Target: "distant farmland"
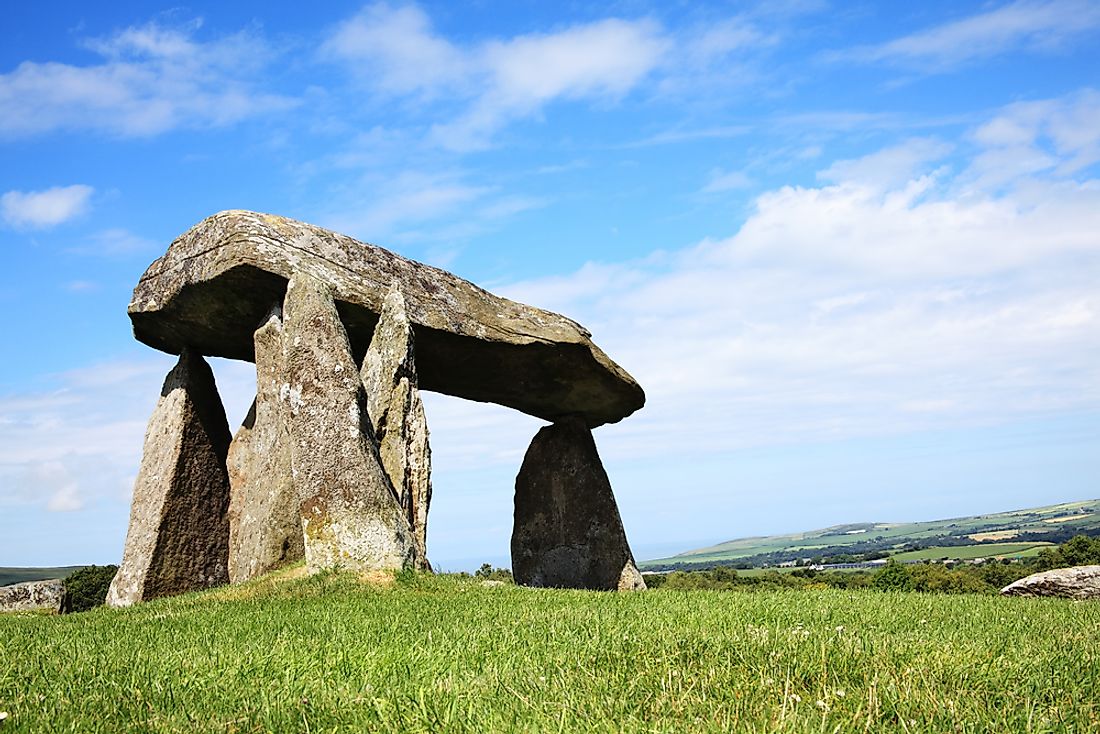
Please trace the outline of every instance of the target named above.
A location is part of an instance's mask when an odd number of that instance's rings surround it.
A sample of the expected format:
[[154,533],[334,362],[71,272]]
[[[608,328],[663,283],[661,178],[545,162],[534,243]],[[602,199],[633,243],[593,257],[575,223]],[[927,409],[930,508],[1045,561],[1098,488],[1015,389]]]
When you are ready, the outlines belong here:
[[827,559],[839,556],[888,555],[911,560],[944,558],[962,560],[986,557],[1027,557],[1038,553],[1042,547],[1059,543],[1079,534],[1100,537],[1100,500],[1089,500],[1006,512],[917,523],[853,523],[812,531],[782,535],[742,538],[664,558],[644,561],[638,565],[647,570],[664,570],[702,568],[724,565],[758,568],[807,559]]

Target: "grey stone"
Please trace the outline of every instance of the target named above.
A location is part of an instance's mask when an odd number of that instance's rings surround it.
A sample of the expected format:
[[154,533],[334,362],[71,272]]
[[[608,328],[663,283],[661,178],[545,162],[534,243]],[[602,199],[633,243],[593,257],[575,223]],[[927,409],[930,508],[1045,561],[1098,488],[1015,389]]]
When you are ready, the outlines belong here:
[[431,496],[431,457],[427,424],[422,401],[418,390],[414,350],[414,335],[406,313],[404,299],[396,285],[388,293],[372,340],[364,358],[361,375],[367,397],[369,415],[383,466],[392,483],[416,541],[419,565],[427,569],[426,544],[427,518]]
[[1045,597],[1061,597],[1080,600],[1100,599],[1100,565],[1089,565],[1057,569],[1036,573],[1016,581],[1000,590],[1000,594],[1007,596]]
[[0,587],[0,612],[29,611],[39,611],[43,610],[58,613],[66,612],[66,593],[63,581],[59,579],[48,579],[14,584]]
[[512,571],[516,583],[527,586],[577,588],[603,590],[642,590],[645,585],[633,559],[609,481],[598,455],[593,437],[582,418],[576,417],[562,420],[539,431],[528,449],[516,480],[514,525],[511,541]]
[[289,409],[283,387],[286,382],[281,306],[275,306],[254,335],[257,376],[257,396],[248,415],[230,445],[227,461],[230,484],[228,569],[231,583],[247,580],[304,557],[304,544],[299,510],[301,499],[292,478]]
[[289,419],[293,481],[303,501],[300,508],[304,536],[306,564],[311,572],[336,567],[352,570],[390,569],[418,565],[416,542],[392,485],[381,464],[367,412],[365,391],[329,287],[309,273],[299,272],[290,279],[284,304],[284,335],[287,382],[284,388],[290,409]]
[[108,592],[107,605],[124,607],[139,601],[225,584],[227,580],[229,483],[226,468],[226,456],[231,438],[225,414],[210,367],[200,355],[186,347],[162,386],[161,396],[147,427],[142,461],[134,489],[129,527],[122,562]]
[[273,303],[282,301],[288,279],[299,272],[310,274],[331,287],[349,336],[354,356],[361,357],[366,350],[388,288],[399,283],[416,336],[419,387],[477,401],[498,403],[550,421],[572,414],[582,415],[589,427],[620,420],[644,405],[644,393],[637,383],[593,343],[587,330],[563,316],[501,298],[451,274],[333,232],[282,217],[241,211],[229,211],[210,216],[182,235],[146,271],[134,291],[129,310],[136,338],[151,346],[175,354],[188,345],[207,355],[253,360],[253,330]]

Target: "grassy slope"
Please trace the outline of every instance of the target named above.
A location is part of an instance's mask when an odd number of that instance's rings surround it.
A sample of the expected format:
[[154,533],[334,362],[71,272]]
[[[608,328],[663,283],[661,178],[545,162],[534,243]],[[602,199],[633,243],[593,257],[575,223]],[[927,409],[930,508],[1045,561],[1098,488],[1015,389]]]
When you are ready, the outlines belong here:
[[0,708],[11,713],[4,731],[531,731],[1094,731],[1100,728],[1100,605],[1047,600],[859,592],[654,592],[618,594],[484,587],[452,577],[415,577],[392,588],[363,587],[347,576],[326,576],[236,588],[151,603],[127,610],[101,610],[63,617],[0,616]]
[[63,567],[22,568],[18,567],[0,567],[0,586],[31,581],[60,578],[64,578],[84,566],[68,566]]
[[937,560],[944,558],[967,560],[978,558],[1029,558],[1037,555],[1041,549],[1055,547],[1048,543],[986,543],[980,545],[953,547],[935,546],[919,550],[895,554],[892,557],[900,561],[915,560]]
[[[979,533],[993,529],[1014,528],[1026,532],[1040,532],[1058,529],[1069,529],[1095,535],[1100,533],[1100,499],[1006,512],[917,523],[857,523],[792,534],[735,539],[721,544],[689,551],[667,558],[644,561],[640,565],[683,562],[730,561],[763,553],[796,549],[806,550],[809,556],[818,548],[848,544],[877,537],[929,541],[953,533]],[[1082,513],[1067,521],[1055,522],[1075,513]]]

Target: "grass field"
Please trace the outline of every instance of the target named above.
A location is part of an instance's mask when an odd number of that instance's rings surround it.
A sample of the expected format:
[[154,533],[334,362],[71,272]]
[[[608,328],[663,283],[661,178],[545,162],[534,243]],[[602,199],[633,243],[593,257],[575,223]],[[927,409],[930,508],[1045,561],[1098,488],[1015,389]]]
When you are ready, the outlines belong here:
[[0,586],[31,581],[59,578],[65,578],[84,566],[68,566],[66,567],[24,568],[12,567],[0,567]]
[[959,560],[971,560],[977,558],[1027,558],[1035,556],[1044,548],[1053,548],[1054,544],[1048,543],[987,543],[978,545],[947,547],[949,546],[935,546],[915,551],[911,551],[895,554],[891,557],[899,561],[922,560],[938,560],[944,558]]
[[475,580],[408,575],[389,587],[363,585],[345,574],[269,582],[153,602],[126,610],[101,609],[75,616],[0,616],[0,709],[10,714],[3,731],[161,732],[546,731],[714,732],[1100,731],[1100,605],[1050,600],[836,591],[770,592],[652,592],[621,594],[481,587]]

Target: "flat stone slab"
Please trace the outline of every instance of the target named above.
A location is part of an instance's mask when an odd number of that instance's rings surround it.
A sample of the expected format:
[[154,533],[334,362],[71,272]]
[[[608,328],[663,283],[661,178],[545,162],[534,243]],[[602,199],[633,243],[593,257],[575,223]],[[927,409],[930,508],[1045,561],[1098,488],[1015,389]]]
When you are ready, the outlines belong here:
[[0,587],[0,612],[29,611],[44,610],[60,613],[66,610],[64,582],[60,579],[48,579],[14,584]]
[[644,393],[636,381],[593,343],[589,331],[566,317],[496,296],[446,271],[415,262],[381,248],[315,226],[273,215],[235,210],[215,214],[186,231],[148,269],[136,286],[129,310],[136,338],[149,346],[177,355],[187,345],[202,354],[253,361],[253,334],[274,303],[282,302],[290,276],[305,271],[331,288],[358,364],[367,349],[387,293],[395,283],[403,294],[416,339],[419,388],[478,401],[498,403],[550,421],[569,415],[582,415],[589,427],[619,421],[644,405]]
[[1016,581],[1000,590],[1000,594],[1007,596],[1043,597],[1059,597],[1082,600],[1091,599],[1100,599],[1100,565],[1089,565],[1057,569],[1036,573]]

